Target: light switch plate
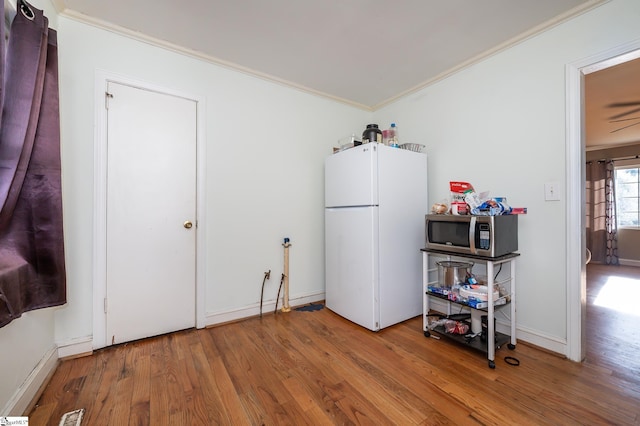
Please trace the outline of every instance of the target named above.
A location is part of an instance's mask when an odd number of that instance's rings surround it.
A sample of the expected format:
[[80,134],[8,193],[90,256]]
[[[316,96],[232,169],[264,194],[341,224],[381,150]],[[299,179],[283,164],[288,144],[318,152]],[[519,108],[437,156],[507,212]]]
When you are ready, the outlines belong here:
[[545,184],[545,200],[548,201],[559,201],[561,198],[560,189],[560,185],[556,182],[548,182],[546,183]]

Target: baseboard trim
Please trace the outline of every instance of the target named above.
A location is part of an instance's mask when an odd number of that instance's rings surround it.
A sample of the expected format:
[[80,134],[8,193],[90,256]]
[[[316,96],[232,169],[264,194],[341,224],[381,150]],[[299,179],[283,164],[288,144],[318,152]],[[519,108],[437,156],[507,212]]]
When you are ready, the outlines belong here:
[[628,259],[619,259],[619,264],[625,266],[629,266],[640,267],[640,260]]
[[[543,334],[538,331],[517,325],[516,326],[516,339],[544,349],[551,352],[556,353],[562,356],[566,356],[567,352],[567,343],[566,339],[560,339],[556,337]],[[435,298],[430,299],[430,307],[433,311],[446,313],[448,303],[449,302]],[[498,318],[496,322],[496,327],[497,331],[507,334],[510,334],[510,328],[508,323]]]
[[94,337],[90,336],[83,337],[71,339],[65,342],[59,342],[57,348],[58,346],[58,359],[66,359],[73,358],[81,356],[90,355],[93,351],[93,338]]
[[55,371],[58,364],[57,347],[54,346],[45,353],[43,357],[10,399],[1,411],[2,415],[13,416],[22,416],[27,414],[37,401],[44,388]]
[[554,336],[546,335],[536,330],[529,329],[521,326],[517,326],[517,338],[532,345],[536,346],[559,355],[568,357],[567,351],[568,349],[568,344],[566,339],[561,339]]
[[[238,320],[256,316],[260,314],[260,304],[256,303],[251,305],[235,309],[217,312],[207,313],[206,318],[206,326],[220,325],[226,323],[233,322]],[[290,298],[289,303],[292,307],[305,305],[311,303],[317,302],[325,299],[325,292],[320,292],[301,296]],[[272,300],[267,302],[263,303],[262,310],[262,314],[271,313],[276,309],[276,302]],[[278,309],[282,308],[282,303],[278,302]]]

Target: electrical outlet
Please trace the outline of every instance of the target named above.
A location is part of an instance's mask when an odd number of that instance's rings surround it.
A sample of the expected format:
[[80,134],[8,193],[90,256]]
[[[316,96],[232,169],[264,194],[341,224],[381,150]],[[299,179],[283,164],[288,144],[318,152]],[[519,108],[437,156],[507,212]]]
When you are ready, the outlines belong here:
[[547,182],[549,183],[545,183],[545,200],[548,201],[558,201],[561,199],[560,188],[559,184],[556,182]]

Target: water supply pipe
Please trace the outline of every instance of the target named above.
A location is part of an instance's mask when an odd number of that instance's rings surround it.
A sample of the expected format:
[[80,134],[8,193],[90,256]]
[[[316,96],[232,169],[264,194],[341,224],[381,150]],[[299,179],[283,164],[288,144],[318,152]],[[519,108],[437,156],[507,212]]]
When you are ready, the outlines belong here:
[[284,243],[282,244],[284,248],[284,269],[283,273],[284,287],[283,303],[282,312],[290,312],[291,308],[289,304],[289,247],[291,246],[289,238],[284,238]]
[[270,274],[271,270],[268,271],[264,273],[264,277],[262,285],[260,303],[260,317],[262,317],[262,312],[264,293],[264,288],[266,280],[267,280],[270,278]]

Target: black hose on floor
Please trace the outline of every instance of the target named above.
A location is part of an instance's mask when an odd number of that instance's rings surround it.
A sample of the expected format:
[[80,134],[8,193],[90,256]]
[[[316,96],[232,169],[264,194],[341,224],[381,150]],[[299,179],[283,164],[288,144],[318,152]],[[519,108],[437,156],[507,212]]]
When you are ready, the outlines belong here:
[[260,317],[262,317],[263,298],[264,292],[264,288],[266,280],[270,278],[270,270],[264,273],[264,277],[262,285],[260,303]]
[[284,272],[281,277],[280,285],[279,287],[277,296],[276,301],[274,313],[275,315],[277,312],[278,302],[280,295],[281,288],[282,288],[285,276]]

